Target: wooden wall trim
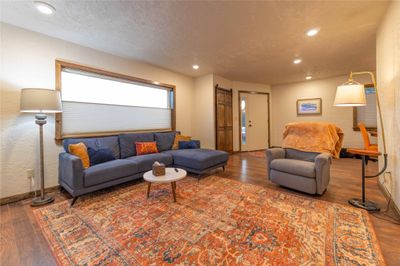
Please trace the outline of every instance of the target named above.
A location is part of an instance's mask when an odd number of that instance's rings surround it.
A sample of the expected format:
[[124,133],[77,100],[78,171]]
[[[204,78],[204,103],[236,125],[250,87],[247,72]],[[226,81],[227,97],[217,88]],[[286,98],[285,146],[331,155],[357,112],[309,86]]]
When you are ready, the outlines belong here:
[[385,197],[387,200],[391,201],[391,203],[389,206],[390,208],[390,205],[392,206],[394,211],[399,218],[400,216],[400,211],[399,207],[395,204],[393,199],[391,197],[389,192],[383,184],[378,180],[378,186],[382,193]]
[[171,109],[171,128],[169,129],[136,130],[128,131],[97,132],[93,132],[78,134],[62,135],[62,113],[55,113],[55,140],[57,144],[61,144],[62,140],[69,137],[82,137],[105,136],[114,135],[119,133],[130,132],[143,132],[166,131],[170,130],[175,131],[176,129],[176,86],[174,85],[159,82],[135,77],[106,70],[69,61],[59,59],[55,59],[55,89],[61,92],[62,87],[61,74],[63,68],[67,68],[76,69],[82,71],[89,72],[118,79],[142,83],[154,86],[161,87],[173,92],[173,105]]
[[[2,198],[0,198],[0,205],[4,205],[6,204],[15,202],[20,201],[26,199],[33,198],[35,194],[35,191],[30,191],[32,192],[28,192],[20,194]],[[57,186],[53,186],[51,187],[45,188],[45,193],[48,193],[53,192],[59,189],[60,187],[58,184]],[[40,195],[40,190],[37,190],[36,193],[38,195]]]

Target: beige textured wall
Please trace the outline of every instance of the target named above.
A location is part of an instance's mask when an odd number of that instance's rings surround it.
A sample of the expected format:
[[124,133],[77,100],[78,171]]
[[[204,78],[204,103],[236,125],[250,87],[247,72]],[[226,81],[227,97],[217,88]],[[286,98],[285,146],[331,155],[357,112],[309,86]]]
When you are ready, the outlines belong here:
[[206,148],[215,149],[215,134],[214,130],[215,126],[214,100],[213,79],[213,75],[209,74],[195,79],[194,81],[193,106],[192,112],[193,116],[192,127],[192,138],[201,140],[201,147]]
[[[177,128],[184,134],[191,135],[191,125],[192,117],[191,113],[193,100],[193,79],[189,77],[137,61],[122,58],[101,52],[6,24],[0,24],[1,28],[1,137],[0,160],[1,164],[0,197],[5,197],[30,191],[30,184],[25,171],[29,168],[36,169],[36,177],[38,177],[37,167],[38,163],[38,127],[34,122],[34,116],[30,114],[23,114],[19,112],[20,89],[26,87],[34,87],[55,88],[55,58],[74,61],[85,64],[124,74],[176,85],[177,93]],[[58,154],[62,149],[54,143],[54,116],[50,115],[44,130],[45,138],[45,171],[46,187],[57,185]]]
[[[387,145],[387,151],[389,160],[388,171],[392,174],[380,179],[392,195],[397,206],[400,208],[400,2],[393,2],[389,7],[385,16],[377,32],[377,80],[384,119],[383,120]],[[382,139],[379,137],[379,144],[382,145]],[[383,164],[381,159],[380,164]]]
[[[290,122],[311,121],[325,121],[333,123],[342,128],[344,132],[344,147],[363,147],[363,143],[361,134],[353,130],[353,114],[352,107],[337,107],[333,106],[337,86],[347,81],[348,75],[324,79],[307,81],[283,85],[272,86],[273,97],[272,108],[272,145],[276,146],[280,146],[282,142],[282,135],[285,125]],[[314,116],[297,116],[296,109],[296,101],[303,98],[322,98],[322,115]],[[366,77],[356,78],[359,82],[371,83]],[[371,139],[372,142],[376,140]]]
[[[239,145],[239,124],[238,101],[238,91],[247,91],[262,92],[271,93],[271,89],[269,85],[265,84],[252,83],[236,81],[232,81],[216,75],[214,75],[213,81],[214,87],[217,83],[221,87],[229,89],[232,88],[233,92],[233,132],[233,150],[238,152],[240,148]],[[215,139],[214,142],[215,144]]]

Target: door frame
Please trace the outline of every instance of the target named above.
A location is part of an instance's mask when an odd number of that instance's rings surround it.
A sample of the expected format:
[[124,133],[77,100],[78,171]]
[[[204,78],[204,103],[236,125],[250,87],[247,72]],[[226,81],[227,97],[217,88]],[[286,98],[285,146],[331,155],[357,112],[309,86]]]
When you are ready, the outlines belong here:
[[214,120],[215,124],[214,122],[215,131],[214,129],[215,139],[215,148],[217,151],[218,147],[218,123],[217,110],[218,106],[217,97],[217,91],[218,89],[226,91],[231,93],[232,95],[232,154],[234,151],[233,146],[233,122],[234,124],[233,117],[233,90],[231,87],[230,89],[224,88],[219,86],[219,84],[216,84],[214,88]]
[[239,90],[238,93],[238,117],[239,139],[239,152],[242,152],[242,142],[241,119],[242,118],[241,111],[241,96],[240,98],[241,93],[267,95],[268,113],[268,144],[269,148],[271,146],[270,141],[270,122],[271,124],[270,115],[271,117],[270,110],[270,93],[264,92],[251,91],[247,91]]

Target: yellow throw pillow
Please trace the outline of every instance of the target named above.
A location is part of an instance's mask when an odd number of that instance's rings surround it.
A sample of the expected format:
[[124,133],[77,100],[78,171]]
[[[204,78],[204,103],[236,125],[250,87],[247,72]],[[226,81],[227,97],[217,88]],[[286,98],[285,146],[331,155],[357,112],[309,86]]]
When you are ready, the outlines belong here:
[[79,157],[81,159],[83,167],[86,169],[87,168],[90,166],[90,161],[86,145],[82,142],[81,142],[74,144],[70,144],[68,147],[69,152],[74,155]]
[[177,150],[179,146],[179,141],[190,141],[191,139],[191,137],[189,136],[185,136],[177,134],[176,134],[172,148],[173,150]]

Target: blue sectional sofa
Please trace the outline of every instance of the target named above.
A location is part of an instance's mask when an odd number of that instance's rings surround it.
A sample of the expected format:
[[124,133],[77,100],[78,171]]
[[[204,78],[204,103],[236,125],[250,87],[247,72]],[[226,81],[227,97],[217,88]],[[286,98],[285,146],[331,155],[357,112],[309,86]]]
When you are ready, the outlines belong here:
[[[156,161],[163,163],[167,166],[179,167],[197,175],[201,175],[213,169],[220,167],[224,168],[228,159],[228,155],[226,152],[207,149],[197,149],[171,150],[177,132],[163,132],[159,133],[132,133],[120,134],[116,136],[88,138],[75,138],[65,139],[63,143],[65,152],[59,154],[59,185],[73,196],[72,206],[79,196],[98,190],[133,180],[142,178],[144,173],[152,169],[152,165]],[[105,148],[110,149],[115,159],[114,160],[91,166],[85,170],[79,157],[73,155],[68,152],[68,144],[83,142],[86,146],[97,150]],[[156,141],[159,153],[143,155],[137,157],[134,142],[147,142],[149,141]]]

